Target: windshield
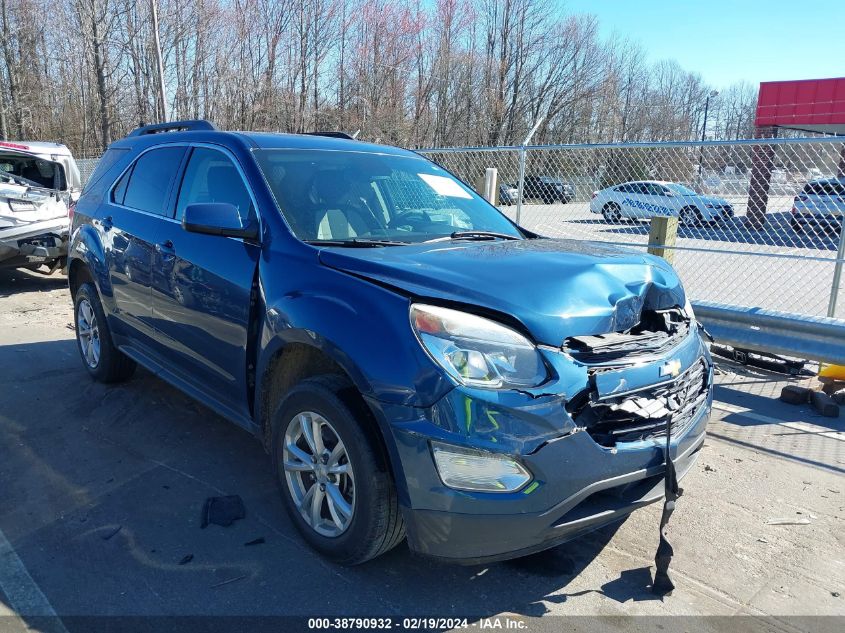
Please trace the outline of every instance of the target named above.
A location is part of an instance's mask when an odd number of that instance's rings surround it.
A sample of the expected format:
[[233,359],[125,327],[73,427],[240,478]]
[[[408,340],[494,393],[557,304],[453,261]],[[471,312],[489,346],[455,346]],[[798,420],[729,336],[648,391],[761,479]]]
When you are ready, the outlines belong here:
[[692,189],[683,185],[675,183],[667,183],[666,186],[675,192],[685,196],[696,196],[699,194]]
[[298,238],[310,242],[364,241],[371,240],[410,243],[427,241],[465,231],[489,231],[516,237],[522,236],[511,222],[474,192],[437,165],[422,158],[349,151],[265,149],[254,152],[258,163],[283,215]]

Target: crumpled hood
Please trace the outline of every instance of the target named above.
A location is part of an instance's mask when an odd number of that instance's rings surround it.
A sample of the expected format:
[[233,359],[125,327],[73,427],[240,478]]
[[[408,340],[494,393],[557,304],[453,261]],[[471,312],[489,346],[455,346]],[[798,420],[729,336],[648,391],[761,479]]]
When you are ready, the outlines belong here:
[[459,302],[510,315],[524,325],[537,342],[557,346],[568,336],[596,334],[625,329],[635,324],[641,307],[665,308],[684,304],[685,298],[679,279],[669,265],[659,258],[589,242],[547,239],[527,239],[515,241],[478,242],[449,241],[398,247],[370,248],[327,248],[320,251],[319,258],[324,265],[388,285],[418,298]]

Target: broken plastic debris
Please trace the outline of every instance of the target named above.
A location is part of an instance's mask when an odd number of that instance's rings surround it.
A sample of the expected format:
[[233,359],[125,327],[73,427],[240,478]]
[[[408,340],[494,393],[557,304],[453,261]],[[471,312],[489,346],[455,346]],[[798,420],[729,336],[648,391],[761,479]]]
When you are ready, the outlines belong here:
[[114,536],[122,529],[122,525],[117,525],[110,528],[105,532],[101,535],[103,540],[109,540]]
[[237,495],[230,495],[232,496],[212,497],[207,498],[203,506],[201,528],[204,528],[211,523],[226,527],[230,525],[236,520],[245,518],[245,508],[242,499]]
[[210,586],[210,588],[216,588],[228,584],[241,580],[247,577],[247,575],[243,575],[236,577],[217,583]]
[[786,518],[777,518],[775,519],[771,519],[766,522],[767,525],[808,525],[812,522],[807,518],[796,519]]

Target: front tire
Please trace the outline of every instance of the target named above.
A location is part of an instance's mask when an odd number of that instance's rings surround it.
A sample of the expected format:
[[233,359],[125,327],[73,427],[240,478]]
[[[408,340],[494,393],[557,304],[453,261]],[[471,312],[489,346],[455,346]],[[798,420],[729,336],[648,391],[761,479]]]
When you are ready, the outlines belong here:
[[95,286],[90,282],[81,284],[74,297],[74,317],[77,345],[86,370],[97,381],[107,383],[121,382],[131,377],[136,368],[135,362],[120,352],[113,343],[107,321]]
[[356,565],[381,555],[400,543],[405,535],[396,493],[386,458],[375,435],[378,431],[362,406],[355,406],[353,386],[341,377],[327,375],[304,380],[291,390],[278,407],[273,420],[273,460],[274,470],[287,511],[300,533],[310,546],[331,561],[345,565]]

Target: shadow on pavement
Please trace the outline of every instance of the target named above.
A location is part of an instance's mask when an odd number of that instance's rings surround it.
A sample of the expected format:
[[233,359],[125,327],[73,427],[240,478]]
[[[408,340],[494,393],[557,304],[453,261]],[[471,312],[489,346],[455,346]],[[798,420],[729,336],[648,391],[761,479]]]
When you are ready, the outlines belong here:
[[20,269],[0,269],[0,297],[7,297],[16,294],[27,292],[47,291],[67,287],[67,277],[58,273],[50,276],[39,272]]

